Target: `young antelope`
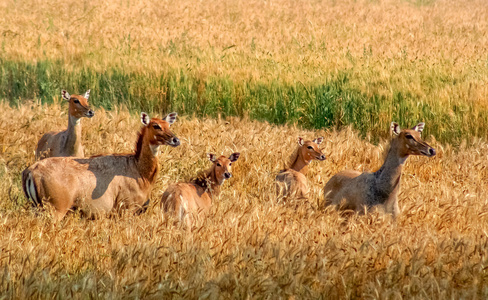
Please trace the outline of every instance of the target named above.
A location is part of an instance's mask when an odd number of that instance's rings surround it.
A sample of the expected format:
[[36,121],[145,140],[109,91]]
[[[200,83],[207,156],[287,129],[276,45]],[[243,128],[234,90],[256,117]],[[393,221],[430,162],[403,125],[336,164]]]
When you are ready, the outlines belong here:
[[323,140],[323,136],[311,141],[305,141],[300,136],[298,139],[298,146],[292,155],[291,155],[288,168],[280,171],[280,172],[276,177],[276,192],[280,200],[292,197],[300,199],[307,198],[309,190],[307,180],[305,176],[308,170],[308,166],[312,160],[317,160],[322,161],[326,159],[319,147]]
[[231,169],[232,163],[238,160],[240,153],[235,152],[228,157],[222,156],[218,157],[214,154],[207,154],[208,159],[214,164],[209,169],[201,173],[189,183],[178,183],[170,185],[163,194],[161,202],[165,212],[170,212],[177,216],[181,220],[186,219],[187,224],[191,229],[191,221],[187,214],[192,213],[206,212],[210,209],[212,202],[212,198],[218,195],[220,191],[220,187],[224,181],[232,177]]

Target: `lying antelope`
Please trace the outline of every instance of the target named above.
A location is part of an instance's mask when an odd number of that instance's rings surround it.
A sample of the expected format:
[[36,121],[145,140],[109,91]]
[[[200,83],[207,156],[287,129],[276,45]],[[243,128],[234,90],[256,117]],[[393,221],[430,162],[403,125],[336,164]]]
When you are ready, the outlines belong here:
[[281,171],[276,177],[276,191],[280,200],[288,197],[303,198],[307,198],[309,190],[307,180],[305,176],[308,170],[308,166],[312,160],[316,159],[321,161],[325,160],[325,156],[322,152],[319,147],[323,140],[323,136],[311,141],[305,141],[300,136],[298,139],[298,145],[299,145],[291,156],[289,162],[289,167]]
[[[228,158],[222,156],[218,157],[214,154],[207,154],[208,159],[213,163],[212,167],[200,174],[189,183],[178,183],[170,185],[164,193],[161,202],[165,212],[172,212],[181,220],[185,219],[186,214],[193,212],[207,212],[210,208],[213,197],[218,195],[220,191],[220,187],[225,180],[232,177],[231,170],[232,163],[238,160],[240,153],[235,152]],[[186,221],[187,225],[191,225],[190,219],[186,216]]]
[[94,216],[108,212],[115,208],[116,210],[127,209],[139,209],[146,205],[149,194],[158,174],[158,162],[157,155],[159,146],[164,145],[175,147],[179,145],[180,141],[170,130],[170,125],[174,123],[177,115],[176,113],[171,113],[162,120],[157,118],[150,119],[146,113],[141,113],[141,119],[143,126],[138,136],[135,153],[131,154],[116,154],[86,158],[57,157],[44,159],[27,168],[22,174],[22,182],[25,195],[37,206],[43,206],[43,201],[50,203],[54,208],[55,217],[59,220],[71,209],[80,209],[83,214],[90,216]]
[[324,189],[325,201],[325,205],[340,205],[341,209],[347,209],[361,212],[374,206],[383,206],[386,212],[392,213],[394,217],[398,215],[400,211],[398,205],[398,201],[397,196],[400,189],[400,182],[402,167],[409,155],[420,155],[431,157],[436,154],[435,150],[421,139],[421,133],[424,128],[425,123],[420,123],[411,129],[400,130],[400,126],[396,123],[392,121],[391,126],[391,131],[397,136],[392,139],[388,153],[384,163],[379,170],[373,173],[366,172],[362,173],[352,170],[343,171],[333,176],[327,183]]
[[70,156],[77,157],[84,157],[84,152],[81,140],[81,118],[84,117],[92,118],[94,116],[94,112],[90,108],[88,101],[90,90],[85,93],[84,96],[78,95],[70,95],[66,90],[62,90],[62,98],[69,102],[69,120],[67,130],[61,131],[52,131],[44,134],[39,141],[37,147],[35,156],[37,160],[49,157],[66,157]]

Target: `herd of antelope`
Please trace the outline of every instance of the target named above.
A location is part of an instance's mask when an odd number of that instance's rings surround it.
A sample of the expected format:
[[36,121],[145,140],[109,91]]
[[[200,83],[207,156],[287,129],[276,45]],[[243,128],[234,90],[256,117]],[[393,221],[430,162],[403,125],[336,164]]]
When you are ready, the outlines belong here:
[[[67,130],[45,133],[39,141],[36,150],[36,162],[22,172],[22,184],[25,195],[35,206],[42,207],[46,202],[52,206],[55,219],[60,220],[71,210],[78,210],[85,216],[93,217],[102,214],[124,210],[129,210],[134,213],[144,212],[149,203],[149,196],[159,172],[157,155],[159,147],[165,145],[176,147],[180,145],[180,140],[171,132],[170,127],[176,120],[177,113],[171,113],[162,119],[150,118],[145,112],[141,113],[142,128],[139,132],[134,153],[127,154],[96,155],[85,159],[81,139],[81,118],[86,117],[90,118],[95,115],[88,102],[90,90],[82,95],[71,95],[63,89],[61,97],[69,103],[69,121]],[[391,142],[385,161],[379,170],[373,173],[347,170],[334,175],[326,184],[324,190],[325,205],[333,205],[340,209],[362,212],[377,206],[383,207],[385,211],[395,216],[399,215],[398,198],[402,167],[409,155],[435,156],[435,150],[421,139],[421,134],[425,123],[420,123],[411,129],[401,130],[399,125],[393,122],[390,129],[395,135]],[[161,206],[165,212],[173,214],[190,225],[191,214],[208,211],[223,182],[232,176],[231,167],[241,154],[236,152],[227,157],[207,154],[212,166],[187,183],[177,183],[170,185],[162,195]],[[322,136],[311,141],[306,141],[299,137],[298,146],[290,158],[289,165],[276,176],[276,191],[279,202],[293,197],[299,199],[307,198],[309,190],[306,175],[308,166],[312,160],[325,160],[325,156],[319,147],[323,140]]]

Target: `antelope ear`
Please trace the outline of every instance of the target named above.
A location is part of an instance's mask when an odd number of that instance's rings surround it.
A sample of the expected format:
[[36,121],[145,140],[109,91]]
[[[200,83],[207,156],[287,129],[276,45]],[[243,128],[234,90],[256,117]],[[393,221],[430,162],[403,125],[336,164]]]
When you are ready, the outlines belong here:
[[422,133],[422,132],[424,128],[425,124],[424,122],[420,122],[420,123],[413,127],[412,130],[414,130],[420,133]]
[[229,158],[230,161],[233,162],[237,161],[240,155],[240,153],[238,152],[234,152],[236,153],[231,154]]
[[313,142],[317,144],[321,144],[323,141],[323,137],[320,137],[313,140]]
[[69,101],[71,97],[69,93],[65,90],[63,90],[61,91],[62,97],[63,99],[67,101]]
[[211,153],[207,153],[207,157],[211,162],[215,162],[217,160],[217,156],[215,154]]
[[395,122],[392,122],[390,128],[392,132],[396,135],[399,135],[401,131],[399,124]]
[[176,112],[173,112],[169,114],[163,119],[166,121],[171,125],[172,124],[175,122],[177,114]]
[[148,114],[144,112],[141,112],[141,121],[144,126],[148,126],[150,122],[150,118]]
[[304,139],[302,137],[298,137],[298,140],[297,141],[300,146],[303,146],[304,144]]
[[90,95],[90,92],[91,90],[90,89],[85,92],[84,97],[85,99],[86,97],[87,101]]

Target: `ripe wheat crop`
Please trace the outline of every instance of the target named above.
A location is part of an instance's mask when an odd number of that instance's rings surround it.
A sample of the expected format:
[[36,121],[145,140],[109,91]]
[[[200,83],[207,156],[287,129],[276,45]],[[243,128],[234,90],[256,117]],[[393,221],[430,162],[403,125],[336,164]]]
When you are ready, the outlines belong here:
[[[488,143],[488,7],[484,0],[274,1],[167,1],[145,0],[26,1],[0,0],[0,205],[0,298],[226,298],[488,298]],[[82,122],[85,154],[132,152],[140,125],[138,114],[142,110],[158,115],[176,110],[181,116],[172,128],[183,144],[160,153],[160,176],[153,190],[149,210],[140,216],[122,215],[88,221],[74,213],[55,223],[48,212],[32,209],[22,193],[20,173],[34,162],[34,147],[43,133],[67,127],[67,106],[59,100],[61,88],[77,94],[91,88],[90,101],[96,109],[96,117]],[[434,158],[410,157],[403,171],[399,201],[402,212],[396,220],[380,211],[346,217],[333,209],[321,209],[323,186],[332,175],[344,169],[373,171],[380,167],[388,142],[389,122],[398,121],[403,128],[425,121],[424,139],[438,151]],[[169,183],[187,180],[210,165],[205,153],[227,154],[237,151],[242,155],[233,167],[233,177],[223,186],[208,215],[196,219],[190,232],[163,213],[158,201]],[[298,135],[308,139],[323,135],[326,161],[312,163],[307,177],[311,188],[309,200],[277,203],[274,194],[274,178],[295,148]]]
[[[67,104],[43,105],[30,101],[12,109],[7,103],[0,104],[2,115],[0,122],[0,279],[0,294],[6,298],[197,298],[369,298],[486,298],[488,294],[488,199],[485,191],[488,178],[488,143],[475,138],[455,148],[437,141],[431,133],[428,119],[423,136],[439,153],[433,158],[409,157],[403,172],[399,201],[402,212],[396,220],[378,211],[365,215],[343,216],[333,209],[321,210],[322,188],[332,175],[343,169],[374,170],[380,167],[388,140],[383,139],[375,146],[352,129],[307,131],[293,126],[282,126],[232,117],[216,119],[180,117],[172,128],[183,144],[176,148],[165,148],[160,157],[160,175],[151,197],[151,207],[141,216],[124,215],[87,221],[74,212],[58,223],[52,221],[48,210],[43,212],[30,208],[22,193],[20,175],[23,169],[34,162],[34,147],[43,132],[67,126]],[[173,219],[166,217],[159,206],[159,198],[169,183],[188,179],[210,165],[204,153],[228,153],[240,151],[242,156],[233,166],[234,176],[224,184],[208,215],[196,219],[191,232],[184,229]],[[94,118],[83,121],[83,138],[86,155],[132,151],[140,124],[138,115],[116,107],[113,111],[97,110]],[[307,175],[312,189],[308,200],[277,204],[274,195],[274,178],[296,145],[298,135],[309,139],[321,135],[325,138],[321,146],[327,158],[324,162],[313,162]]]

